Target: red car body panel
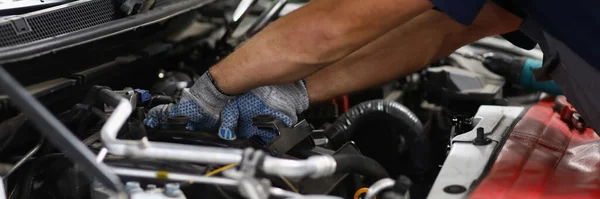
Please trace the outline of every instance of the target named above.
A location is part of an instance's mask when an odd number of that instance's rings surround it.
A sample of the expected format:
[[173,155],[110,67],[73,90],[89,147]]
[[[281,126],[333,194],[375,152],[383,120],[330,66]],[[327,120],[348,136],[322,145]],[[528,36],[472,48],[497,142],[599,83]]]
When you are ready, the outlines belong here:
[[529,109],[515,126],[488,174],[471,195],[470,198],[477,199],[507,199],[526,198],[530,199],[543,198],[600,198],[600,139],[594,131],[588,128],[583,131],[572,129],[560,119],[559,115],[553,111],[554,101],[541,101]]

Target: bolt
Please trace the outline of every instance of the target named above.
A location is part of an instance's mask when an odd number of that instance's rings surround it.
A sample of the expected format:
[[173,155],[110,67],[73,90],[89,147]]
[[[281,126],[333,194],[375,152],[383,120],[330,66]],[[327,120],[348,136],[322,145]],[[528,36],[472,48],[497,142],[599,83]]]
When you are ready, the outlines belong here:
[[182,193],[180,189],[180,185],[177,183],[169,183],[165,185],[165,187],[164,194],[169,197],[179,197]]
[[478,129],[477,127],[477,135],[475,139],[473,140],[473,144],[476,145],[486,145],[490,143],[491,143],[491,139],[490,139],[485,136],[484,129],[483,127],[479,127]]
[[125,188],[126,192],[130,193],[134,192],[143,191],[143,189],[141,187],[139,182],[131,181],[130,181],[126,183]]
[[485,136],[484,132],[484,128],[480,127],[477,129],[477,138],[483,138]]
[[147,190],[153,190],[157,188],[157,185],[153,184],[148,184],[147,186]]

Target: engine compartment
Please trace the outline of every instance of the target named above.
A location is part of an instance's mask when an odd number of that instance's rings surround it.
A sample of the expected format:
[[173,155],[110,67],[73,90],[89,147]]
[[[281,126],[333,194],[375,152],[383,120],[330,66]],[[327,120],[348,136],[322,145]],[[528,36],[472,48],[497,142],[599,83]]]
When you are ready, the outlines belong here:
[[[197,132],[186,129],[188,117],[170,117],[168,124],[156,129],[147,128],[142,122],[148,110],[158,105],[176,102],[183,88],[190,88],[201,74],[278,16],[288,1],[269,2],[243,1],[219,1],[149,24],[50,53],[22,59],[3,60],[4,79],[14,77],[36,100],[21,100],[14,95],[20,88],[17,83],[12,94],[4,87],[0,102],[0,175],[3,179],[7,198],[320,198],[448,198],[437,194],[449,184],[463,187],[466,194],[472,181],[479,178],[512,128],[529,106],[538,102],[545,93],[525,88],[514,80],[487,66],[482,56],[491,53],[513,58],[542,59],[539,50],[519,51],[507,46],[507,42],[497,37],[486,38],[467,46],[415,73],[379,87],[337,98],[328,103],[313,106],[300,116],[300,122],[290,128],[268,114],[253,118],[254,127],[278,131],[277,139],[268,143],[255,139],[228,141],[220,139],[215,132]],[[23,111],[35,101],[39,102],[55,116],[33,117],[41,108]],[[478,159],[467,166],[464,172],[449,171],[451,164],[464,165],[465,159]],[[48,126],[40,126],[45,118],[49,124],[56,120],[65,128],[59,131]],[[469,153],[479,146],[484,146],[486,153]]]

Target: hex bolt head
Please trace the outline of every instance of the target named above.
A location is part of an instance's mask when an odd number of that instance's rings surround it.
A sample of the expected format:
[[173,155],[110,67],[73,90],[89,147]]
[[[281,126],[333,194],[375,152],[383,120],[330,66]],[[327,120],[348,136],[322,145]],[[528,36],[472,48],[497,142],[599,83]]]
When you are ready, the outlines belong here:
[[134,192],[143,191],[139,182],[131,181],[127,181],[125,187],[125,191],[129,193]]
[[169,184],[165,184],[164,194],[169,197],[179,197],[182,193],[182,191],[180,189],[180,185],[177,183],[167,183]]

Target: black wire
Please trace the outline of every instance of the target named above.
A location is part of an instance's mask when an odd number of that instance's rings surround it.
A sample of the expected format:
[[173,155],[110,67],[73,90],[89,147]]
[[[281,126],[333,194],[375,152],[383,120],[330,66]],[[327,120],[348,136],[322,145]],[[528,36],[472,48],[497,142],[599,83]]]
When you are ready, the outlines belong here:
[[20,184],[16,184],[13,189],[12,189],[8,198],[9,199],[13,199],[13,195],[14,196],[17,189],[19,188]]

